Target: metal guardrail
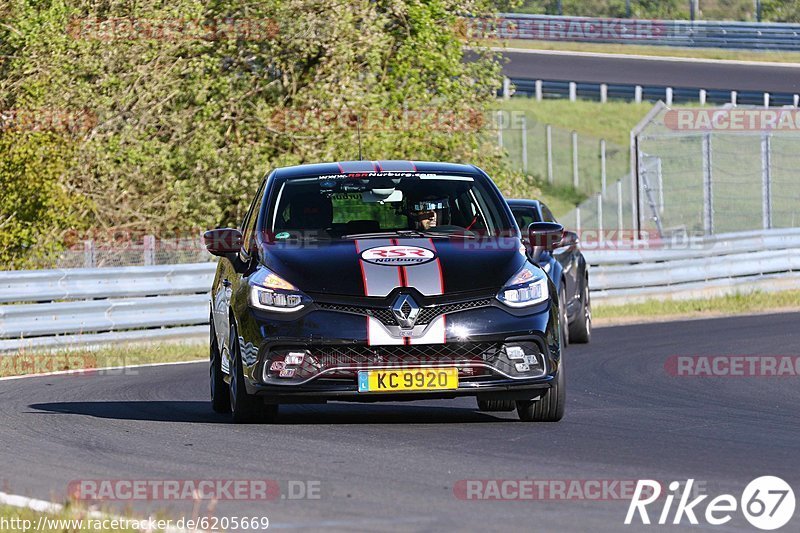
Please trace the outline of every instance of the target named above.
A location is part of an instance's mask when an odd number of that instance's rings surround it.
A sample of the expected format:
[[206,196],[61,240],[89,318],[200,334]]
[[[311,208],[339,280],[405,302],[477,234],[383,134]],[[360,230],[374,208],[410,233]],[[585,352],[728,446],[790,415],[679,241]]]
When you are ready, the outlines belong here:
[[[213,279],[215,266],[212,262],[169,266],[2,272],[0,278],[0,339],[0,353],[29,349],[47,349],[148,340],[203,338],[208,335],[208,291]],[[800,287],[800,229],[788,229],[718,235],[700,240],[690,240],[681,248],[621,249],[607,245],[603,250],[584,250],[590,266],[590,282],[594,303],[613,304],[655,298],[682,299],[758,289],[766,291]],[[628,246],[645,245],[629,241]]]
[[696,103],[721,105],[732,103],[739,105],[763,105],[767,100],[770,106],[797,106],[800,102],[799,93],[748,91],[713,89],[704,89],[697,87],[672,87],[657,85],[611,84],[583,82],[575,82],[568,80],[542,80],[512,77],[508,84],[513,85],[514,95],[549,99],[558,99],[562,98],[590,100],[604,102],[608,100],[621,100],[639,102],[647,101],[656,102],[660,100],[671,104],[684,103]]
[[778,23],[752,23],[744,22],[620,19],[504,13],[492,19],[469,19],[468,26],[472,37],[512,39],[655,45],[663,46],[704,47],[735,49],[750,49],[800,51],[800,24]]
[[667,248],[585,250],[584,254],[590,266],[591,299],[606,305],[616,305],[643,301],[651,298],[668,299],[681,299],[702,298],[737,293],[747,293],[756,290],[767,292],[779,290],[800,289],[800,229],[782,229],[716,235],[701,239],[690,239],[683,246]]

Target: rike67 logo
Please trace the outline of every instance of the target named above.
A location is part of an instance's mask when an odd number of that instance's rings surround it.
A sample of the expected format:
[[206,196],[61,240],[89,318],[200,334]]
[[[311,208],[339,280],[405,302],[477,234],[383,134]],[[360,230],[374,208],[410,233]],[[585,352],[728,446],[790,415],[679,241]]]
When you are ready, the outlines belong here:
[[[690,500],[694,479],[687,480],[685,484],[675,481],[671,482],[668,487],[669,491],[663,499],[663,506],[658,514],[653,517],[657,524],[664,525],[670,523],[674,525],[689,523],[697,526],[701,517],[708,525],[724,525],[731,521],[735,513],[740,509],[746,520],[753,526],[761,530],[771,531],[782,527],[790,521],[794,514],[796,503],[795,495],[790,485],[780,478],[772,476],[763,476],[753,480],[746,486],[739,499],[730,494],[723,494],[715,497],[706,503],[704,511],[702,505],[709,495],[701,495]],[[651,518],[647,507],[658,501],[649,511],[658,511],[662,501],[662,486],[658,481],[639,479],[624,522],[627,526],[637,522],[644,524],[651,524]],[[678,502],[673,511],[673,504],[677,496]]]

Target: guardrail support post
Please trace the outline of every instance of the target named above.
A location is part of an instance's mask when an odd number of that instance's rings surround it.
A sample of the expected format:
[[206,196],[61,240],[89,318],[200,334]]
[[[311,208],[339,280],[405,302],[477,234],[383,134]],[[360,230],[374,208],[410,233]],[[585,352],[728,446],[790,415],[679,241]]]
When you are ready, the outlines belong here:
[[571,102],[575,102],[577,98],[577,86],[576,82],[569,82],[569,99]]
[[85,240],[84,243],[84,268],[96,268],[96,261],[94,244],[93,240]]
[[699,92],[699,101],[700,105],[706,105],[707,97],[707,91],[704,89],[700,89]]
[[607,182],[606,155],[606,143],[605,139],[600,139],[600,149],[601,171],[601,192],[604,196],[606,194]]
[[666,90],[666,105],[671,106],[673,103],[673,88],[671,87],[667,87]]
[[528,171],[528,158],[527,137],[527,133],[526,116],[523,116],[521,122],[521,130],[522,152],[522,164],[523,171],[526,175]]
[[542,80],[536,80],[535,83],[535,98],[537,101],[541,101],[543,97],[542,88]]
[[712,176],[712,164],[711,137],[711,133],[705,133],[702,138],[702,148],[703,152],[702,157],[703,185],[704,215],[704,231],[706,235],[710,235],[714,233],[713,222],[713,199]]
[[762,215],[763,229],[772,229],[771,168],[771,134],[767,132],[762,133],[761,146],[762,183]]
[[768,92],[764,92],[764,97],[763,95],[764,103],[764,107],[769,107],[770,105],[770,93]]
[[793,103],[794,107],[799,107],[800,105],[800,95],[796,94],[794,94],[793,97]]
[[608,87],[606,83],[602,83],[600,86],[600,102],[603,103],[607,103],[607,99]]
[[579,176],[578,153],[578,135],[576,131],[573,131],[571,136],[572,140],[572,156],[573,178],[573,185],[576,190],[579,186]]
[[737,98],[738,94],[737,91],[731,91],[731,104],[735,106],[737,105]]
[[643,90],[641,85],[636,85],[635,87],[634,102],[638,104],[642,103],[642,94]]
[[581,209],[580,204],[576,206],[576,233],[580,234],[581,230]]
[[503,99],[507,100],[509,99],[511,95],[510,80],[508,77],[504,77],[503,80],[503,86],[502,91],[503,95]]
[[155,265],[155,237],[152,235],[146,235],[143,240],[144,256],[144,266],[151,266]]
[[554,183],[553,166],[552,139],[552,128],[550,124],[547,124],[545,128],[546,132],[546,140],[547,162],[547,176],[549,185]]

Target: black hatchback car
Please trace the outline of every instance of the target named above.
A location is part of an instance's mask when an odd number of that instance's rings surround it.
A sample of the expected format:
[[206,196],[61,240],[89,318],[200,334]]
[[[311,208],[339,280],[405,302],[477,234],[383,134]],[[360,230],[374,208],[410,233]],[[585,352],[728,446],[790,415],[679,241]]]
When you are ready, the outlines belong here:
[[260,185],[239,229],[219,228],[204,234],[208,251],[221,257],[211,291],[210,373],[212,408],[218,412],[232,412],[235,422],[268,421],[276,418],[279,404],[339,401],[388,401],[475,396],[482,411],[516,410],[525,421],[559,421],[564,413],[565,391],[558,289],[531,257],[562,238],[562,226],[541,221],[525,229],[528,241],[538,243],[527,251],[509,207],[487,173],[471,165],[401,161],[347,161],[275,169]]
[[[562,239],[556,244],[554,249],[547,249],[540,247],[533,251],[536,255],[532,259],[545,270],[554,283],[561,303],[560,308],[564,316],[561,321],[565,343],[588,343],[591,338],[591,306],[589,284],[589,267],[579,247],[580,242],[577,233],[570,231],[564,231]],[[538,200],[510,199],[508,203],[520,228],[527,228],[531,224],[542,222],[558,223],[546,204]],[[523,235],[523,242],[530,248],[527,236]]]

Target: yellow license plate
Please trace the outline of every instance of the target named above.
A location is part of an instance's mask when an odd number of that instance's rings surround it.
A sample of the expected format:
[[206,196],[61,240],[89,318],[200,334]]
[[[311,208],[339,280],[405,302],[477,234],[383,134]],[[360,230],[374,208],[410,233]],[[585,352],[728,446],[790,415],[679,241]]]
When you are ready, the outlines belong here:
[[420,368],[416,369],[388,370],[358,371],[358,392],[364,392],[424,391],[458,389],[458,370],[454,368]]

